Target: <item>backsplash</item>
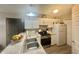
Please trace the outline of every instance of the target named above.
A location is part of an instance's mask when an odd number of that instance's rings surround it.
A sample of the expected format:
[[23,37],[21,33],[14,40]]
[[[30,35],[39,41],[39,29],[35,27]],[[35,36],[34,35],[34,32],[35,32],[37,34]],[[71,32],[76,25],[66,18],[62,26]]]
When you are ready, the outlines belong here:
[[37,33],[37,30],[32,30],[28,29],[30,30],[26,30],[26,34],[29,36],[34,35]]

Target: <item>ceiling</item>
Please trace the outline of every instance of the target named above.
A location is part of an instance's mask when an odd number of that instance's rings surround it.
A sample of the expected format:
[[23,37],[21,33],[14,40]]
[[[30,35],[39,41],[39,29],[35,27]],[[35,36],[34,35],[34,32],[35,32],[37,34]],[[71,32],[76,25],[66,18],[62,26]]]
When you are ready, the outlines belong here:
[[0,4],[0,12],[11,13],[16,13],[23,12],[24,8],[25,10],[26,5],[14,4]]
[[[41,13],[46,14],[48,14],[54,16],[58,16],[67,15],[71,15],[72,11],[72,5],[68,4],[49,4],[47,5],[42,5],[41,8]],[[59,10],[59,12],[55,14],[54,15],[53,10],[57,9]]]
[[[38,12],[40,14],[45,14],[53,16],[66,16],[66,17],[71,15],[72,11],[72,5],[68,4],[46,4],[36,5],[32,5],[33,8],[32,9],[29,5],[25,4],[4,4],[0,5],[0,12],[11,13],[27,13],[25,12],[31,11]],[[53,11],[54,9],[58,9],[60,11],[58,13],[54,14]]]

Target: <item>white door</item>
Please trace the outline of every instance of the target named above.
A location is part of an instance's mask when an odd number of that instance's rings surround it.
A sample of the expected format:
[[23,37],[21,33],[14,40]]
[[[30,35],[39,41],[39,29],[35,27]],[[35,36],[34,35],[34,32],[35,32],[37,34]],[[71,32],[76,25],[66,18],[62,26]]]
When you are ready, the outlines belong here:
[[79,55],[79,5],[74,5],[72,8],[72,53],[76,53],[77,54],[78,53]]

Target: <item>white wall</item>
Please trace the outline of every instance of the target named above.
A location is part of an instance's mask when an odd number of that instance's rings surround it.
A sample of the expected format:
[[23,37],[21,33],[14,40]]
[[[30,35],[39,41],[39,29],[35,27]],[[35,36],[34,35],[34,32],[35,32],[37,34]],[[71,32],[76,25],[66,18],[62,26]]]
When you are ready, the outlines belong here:
[[75,53],[79,54],[79,4],[77,5],[73,5],[72,10],[72,53],[74,53],[75,55]]
[[20,18],[21,16],[17,14],[13,14],[5,13],[0,13],[0,45],[4,46],[5,48],[6,44],[6,17],[13,18]]
[[67,44],[71,46],[72,46],[72,20],[64,20],[64,23],[67,24]]

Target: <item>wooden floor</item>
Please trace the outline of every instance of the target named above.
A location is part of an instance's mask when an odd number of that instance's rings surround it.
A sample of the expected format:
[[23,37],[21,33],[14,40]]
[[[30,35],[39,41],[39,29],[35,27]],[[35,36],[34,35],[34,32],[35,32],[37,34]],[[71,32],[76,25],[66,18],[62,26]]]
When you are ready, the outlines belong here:
[[71,54],[72,52],[72,50],[70,46],[69,45],[65,45],[61,46],[53,45],[55,46],[45,47],[44,48],[47,54]]
[[[55,45],[53,46],[48,47],[50,46],[46,47],[44,47],[45,50],[47,54],[71,54],[72,49],[71,48],[69,45],[66,45],[60,46]],[[1,48],[0,53],[2,50]]]
[[0,45],[0,53],[4,48],[4,47]]

